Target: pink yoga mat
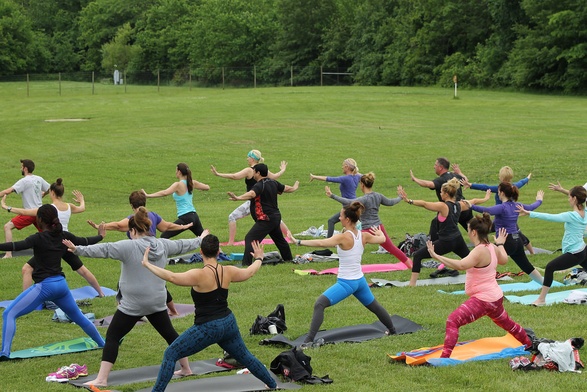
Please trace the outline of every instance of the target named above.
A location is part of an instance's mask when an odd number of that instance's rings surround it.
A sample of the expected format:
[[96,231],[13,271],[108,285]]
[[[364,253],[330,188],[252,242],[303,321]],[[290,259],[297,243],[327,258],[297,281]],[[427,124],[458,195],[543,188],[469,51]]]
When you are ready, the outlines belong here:
[[[269,238],[266,238],[261,241],[262,244],[274,244],[273,240]],[[242,241],[235,242],[234,241],[233,246],[243,246],[245,245],[245,241],[244,240]],[[227,244],[227,242],[224,242],[219,244],[222,246],[226,246]],[[289,238],[285,238],[285,239],[288,243],[292,243],[290,239]]]

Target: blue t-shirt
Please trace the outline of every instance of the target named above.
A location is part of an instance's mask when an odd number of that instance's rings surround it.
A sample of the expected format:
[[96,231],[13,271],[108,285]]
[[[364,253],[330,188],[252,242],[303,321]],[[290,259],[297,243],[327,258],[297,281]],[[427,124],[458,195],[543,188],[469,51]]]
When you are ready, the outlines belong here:
[[340,184],[339,188],[341,193],[341,197],[352,199],[356,199],[356,190],[361,177],[361,174],[349,174],[343,176],[333,177],[327,176],[326,181]]

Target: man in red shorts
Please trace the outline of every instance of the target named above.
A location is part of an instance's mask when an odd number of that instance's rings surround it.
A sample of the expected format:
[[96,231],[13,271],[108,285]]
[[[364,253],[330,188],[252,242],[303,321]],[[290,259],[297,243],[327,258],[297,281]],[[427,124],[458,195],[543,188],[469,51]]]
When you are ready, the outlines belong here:
[[[21,173],[24,177],[18,181],[11,187],[0,192],[0,198],[14,192],[18,194],[22,197],[23,208],[28,209],[39,208],[42,204],[42,198],[49,191],[50,184],[41,177],[33,174],[35,166],[34,161],[27,159],[21,159]],[[38,229],[35,216],[27,216],[17,215],[4,225],[4,229],[6,242],[12,242],[12,230],[15,229],[19,230],[32,224]],[[12,252],[6,252],[4,258],[8,258],[12,257]],[[8,212],[10,212],[11,207],[8,207]]]

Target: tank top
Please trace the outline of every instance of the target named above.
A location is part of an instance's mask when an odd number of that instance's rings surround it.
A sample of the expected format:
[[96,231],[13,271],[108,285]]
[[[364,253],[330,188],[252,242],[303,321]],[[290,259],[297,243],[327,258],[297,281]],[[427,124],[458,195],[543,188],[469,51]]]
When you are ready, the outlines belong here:
[[251,177],[249,180],[249,178],[245,178],[246,192],[250,191],[257,181],[253,178],[255,177]]
[[220,266],[222,272],[222,266],[218,265],[216,267],[206,264],[203,268],[209,268],[214,272],[217,285],[216,289],[209,292],[203,293],[195,291],[192,286],[191,294],[195,307],[195,311],[194,324],[201,324],[228,316],[232,312],[228,307],[228,289],[222,288],[220,279],[218,273],[218,267]]
[[63,211],[59,210],[55,204],[52,204],[55,208],[57,210],[58,218],[62,226],[63,230],[64,231],[68,231],[68,225],[71,215],[71,207],[68,203],[67,206],[67,210]]
[[450,241],[462,235],[461,234],[458,227],[458,223],[461,211],[460,203],[456,203],[449,201],[445,201],[445,203],[448,207],[449,211],[447,217],[442,217],[439,213],[438,216],[439,227],[438,232],[438,239],[445,241]]
[[[178,195],[175,191],[172,195],[176,203],[177,211],[177,217],[196,211],[193,205],[193,194],[187,191],[182,195]],[[182,180],[180,181],[187,185],[187,180]]]
[[491,263],[484,267],[476,267],[468,269],[466,273],[465,291],[468,296],[487,302],[494,302],[503,297],[503,293],[495,278],[497,265],[497,258],[494,245],[490,244],[480,244],[476,246],[484,246],[489,250],[491,257]]
[[351,231],[350,233],[353,237],[354,243],[352,248],[348,250],[343,250],[337,244],[337,253],[339,257],[339,263],[338,278],[342,279],[355,280],[364,276],[361,267],[361,261],[364,248],[362,241],[362,233],[359,229],[356,235]]

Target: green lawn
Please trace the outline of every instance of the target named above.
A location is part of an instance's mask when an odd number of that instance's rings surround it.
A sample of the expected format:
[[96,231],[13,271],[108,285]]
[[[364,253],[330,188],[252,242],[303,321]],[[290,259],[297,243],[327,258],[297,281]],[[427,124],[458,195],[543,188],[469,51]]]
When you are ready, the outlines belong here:
[[[361,172],[373,171],[377,178],[373,189],[392,197],[398,184],[404,185],[411,199],[435,200],[435,194],[410,182],[409,169],[419,178],[434,179],[433,161],[441,155],[459,164],[472,181],[495,184],[500,166],[511,165],[517,180],[532,172],[532,180],[521,192],[521,202],[532,202],[538,189],[547,191],[541,211],[556,213],[569,209],[566,197],[547,190],[548,183],[559,180],[566,188],[587,182],[583,167],[587,111],[586,98],[485,91],[459,91],[459,99],[454,99],[451,88],[330,87],[238,89],[190,89],[128,86],[127,92],[114,86],[101,86],[93,96],[90,84],[70,85],[59,95],[55,85],[36,87],[27,99],[25,83],[0,83],[1,152],[0,157],[0,189],[6,189],[20,178],[20,158],[34,159],[36,172],[50,182],[62,176],[69,202],[71,190],[80,189],[86,197],[87,212],[71,219],[70,230],[79,235],[95,234],[85,220],[118,220],[129,214],[128,196],[131,191],[143,188],[150,193],[167,187],[173,182],[176,163],[188,162],[196,180],[209,184],[212,190],[194,195],[194,202],[203,224],[224,241],[228,238],[227,217],[237,204],[228,200],[226,192],[244,193],[244,183],[212,176],[209,167],[213,163],[220,172],[235,172],[245,167],[247,151],[259,148],[271,170],[277,170],[281,159],[290,163],[281,181],[290,185],[300,179],[299,191],[279,198],[284,220],[294,233],[323,224],[341,205],[325,197],[323,182],[309,182],[309,174],[338,176],[343,159],[356,158]],[[373,294],[390,311],[424,325],[424,330],[411,335],[396,336],[358,344],[332,345],[309,351],[316,376],[330,375],[335,384],[324,388],[335,391],[414,390],[458,391],[463,390],[578,390],[584,387],[582,375],[544,372],[528,373],[511,372],[506,360],[467,364],[448,368],[411,367],[389,363],[385,355],[443,343],[445,317],[463,301],[464,297],[438,294],[437,287],[376,289]],[[315,299],[336,280],[330,276],[300,276],[292,273],[293,264],[264,267],[252,280],[231,286],[230,302],[248,346],[267,366],[282,348],[257,345],[263,336],[249,336],[248,330],[258,314],[267,315],[279,302],[285,305],[289,338],[295,338],[307,331]],[[64,390],[72,387],[45,383],[45,375],[70,362],[86,363],[92,373],[99,369],[100,350],[81,354],[0,363],[1,391]],[[514,320],[535,330],[538,335],[558,340],[583,335],[586,318],[583,307],[564,305],[536,308],[506,303],[506,308]],[[52,323],[50,311],[41,311],[19,318],[13,351],[85,335],[77,326]],[[115,369],[159,364],[166,344],[150,326],[137,326],[123,342]],[[382,207],[380,215],[394,243],[400,242],[406,233],[427,231],[433,213],[402,203],[391,208]],[[326,310],[324,329],[374,321],[374,316],[352,298]],[[522,218],[519,225],[537,248],[560,249],[563,225]],[[1,262],[0,300],[15,298],[21,290],[20,268],[27,259],[22,257]],[[85,259],[86,264],[104,286],[115,288],[119,273],[118,261]],[[503,331],[485,318],[461,329],[461,340],[503,335]],[[171,198],[150,199],[147,206],[169,220],[174,220],[175,207]],[[92,306],[82,309],[103,317],[115,312],[115,300],[109,298],[92,300]],[[395,263],[391,256],[370,254],[377,247],[368,247],[363,263]],[[169,287],[177,303],[190,303],[188,288]],[[190,360],[215,358],[223,354],[215,345]],[[70,288],[86,285],[82,278],[67,269],[66,273]],[[408,271],[367,276],[407,281]],[[253,220],[246,218],[239,221],[237,239],[242,239]],[[535,254],[530,261],[542,268],[553,256]],[[173,322],[183,332],[194,320],[190,316]],[[124,392],[149,387],[149,383],[117,387]],[[34,232],[29,228],[13,234],[16,241]],[[335,262],[300,267],[321,269],[335,267]],[[82,122],[46,122],[48,119],[89,119]],[[124,239],[124,234],[109,232],[106,241]],[[7,203],[20,206],[19,196],[10,194]],[[517,266],[512,262],[499,270],[518,272]],[[467,198],[483,196],[481,192],[465,191]],[[225,248],[225,253],[242,252],[243,247]],[[292,252],[299,254],[312,249],[295,247]],[[171,266],[174,271],[187,270],[188,266]],[[529,281],[526,275],[515,280]],[[304,391],[321,387],[305,386]]]

